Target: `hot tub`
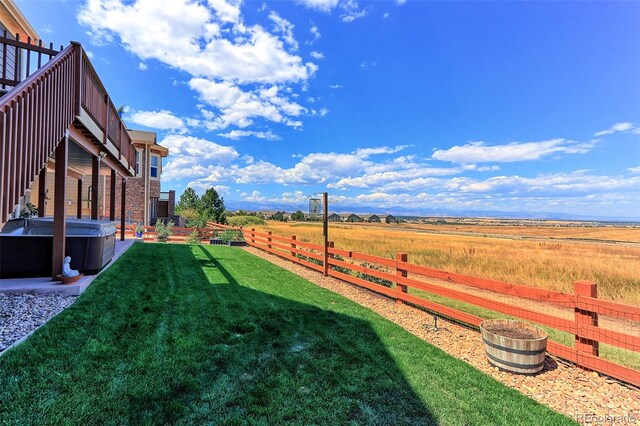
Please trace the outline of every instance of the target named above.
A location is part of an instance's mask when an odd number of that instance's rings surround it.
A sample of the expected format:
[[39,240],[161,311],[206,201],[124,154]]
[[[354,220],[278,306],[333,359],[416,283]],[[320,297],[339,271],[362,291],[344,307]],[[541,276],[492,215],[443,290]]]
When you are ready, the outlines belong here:
[[[10,220],[4,226],[0,235],[0,278],[23,277],[50,276],[52,267],[53,227],[53,218],[31,218]],[[115,250],[116,228],[113,222],[92,220],[66,219],[66,234],[65,255],[71,257],[71,268],[87,274],[95,274],[112,260]]]

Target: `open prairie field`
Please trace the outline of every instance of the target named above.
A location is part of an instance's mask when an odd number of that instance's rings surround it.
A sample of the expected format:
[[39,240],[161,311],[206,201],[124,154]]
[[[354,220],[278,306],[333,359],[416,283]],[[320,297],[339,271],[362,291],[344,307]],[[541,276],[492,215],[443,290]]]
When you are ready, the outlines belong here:
[[[640,228],[607,227],[599,228],[565,227],[484,226],[480,225],[430,225],[402,224],[398,225],[343,223],[331,222],[329,238],[339,248],[391,258],[395,258],[396,252],[408,252],[410,262],[455,272],[566,292],[573,292],[573,282],[577,280],[591,280],[598,283],[599,297],[634,305],[640,304]],[[283,236],[297,235],[298,240],[322,244],[322,224],[313,222],[270,222],[259,228]]]

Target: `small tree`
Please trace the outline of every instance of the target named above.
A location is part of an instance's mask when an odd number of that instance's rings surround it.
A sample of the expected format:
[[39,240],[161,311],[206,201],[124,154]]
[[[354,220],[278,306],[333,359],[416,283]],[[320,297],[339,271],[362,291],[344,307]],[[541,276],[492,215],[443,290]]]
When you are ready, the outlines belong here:
[[284,221],[284,216],[282,212],[276,212],[272,217],[273,220],[282,221]]
[[291,220],[296,221],[304,221],[305,217],[303,212],[301,210],[297,210],[296,212],[291,214]]
[[201,211],[206,219],[218,223],[226,223],[226,213],[223,198],[218,195],[217,191],[213,188],[209,188],[202,196],[199,201]]
[[195,191],[191,187],[187,187],[183,194],[180,197],[175,209],[178,214],[183,214],[183,212],[190,209],[198,212],[200,202],[199,198]]

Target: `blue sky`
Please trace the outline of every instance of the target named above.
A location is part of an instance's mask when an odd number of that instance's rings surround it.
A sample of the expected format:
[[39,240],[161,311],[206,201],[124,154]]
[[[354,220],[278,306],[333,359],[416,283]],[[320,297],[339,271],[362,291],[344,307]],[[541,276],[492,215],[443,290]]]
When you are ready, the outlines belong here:
[[214,185],[231,207],[306,209],[308,195],[328,190],[332,212],[495,214],[537,216],[549,213],[584,217],[640,219],[640,2],[465,2],[314,0],[264,2],[213,0],[147,0],[19,1],[19,5],[44,40],[65,45],[72,39],[83,44],[116,105],[127,105],[125,120],[129,127],[157,131],[159,142],[171,149],[164,165],[163,190],[175,189],[179,195],[189,185],[201,192]]

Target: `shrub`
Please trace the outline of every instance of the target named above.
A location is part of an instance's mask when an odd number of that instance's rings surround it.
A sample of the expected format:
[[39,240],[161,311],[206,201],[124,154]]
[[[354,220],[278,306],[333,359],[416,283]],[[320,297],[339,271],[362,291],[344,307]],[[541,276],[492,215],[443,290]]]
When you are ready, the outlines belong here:
[[230,217],[227,219],[229,224],[233,226],[237,226],[242,227],[250,225],[265,225],[265,221],[263,219],[256,216],[246,216],[238,215],[236,216]]
[[174,225],[173,221],[169,221],[166,225],[164,222],[160,221],[156,223],[155,230],[158,238],[166,238],[170,237],[173,233],[172,229]]
[[[344,267],[335,265],[331,265],[331,268],[336,271],[345,274],[352,275],[352,271],[351,270]],[[335,254],[334,259],[345,262],[344,261],[346,260],[340,255],[336,255]]]
[[226,229],[225,230],[217,235],[217,237],[221,239],[222,241],[226,243],[230,241],[244,241],[242,231],[238,230]]
[[199,233],[197,230],[195,230],[189,234],[186,239],[186,243],[191,244],[201,244]]
[[[376,284],[391,288],[394,285],[392,281],[374,276],[364,273],[358,271],[356,274],[356,277],[369,281]],[[359,265],[374,270],[384,272],[388,272],[384,268],[376,265],[364,262]]]

